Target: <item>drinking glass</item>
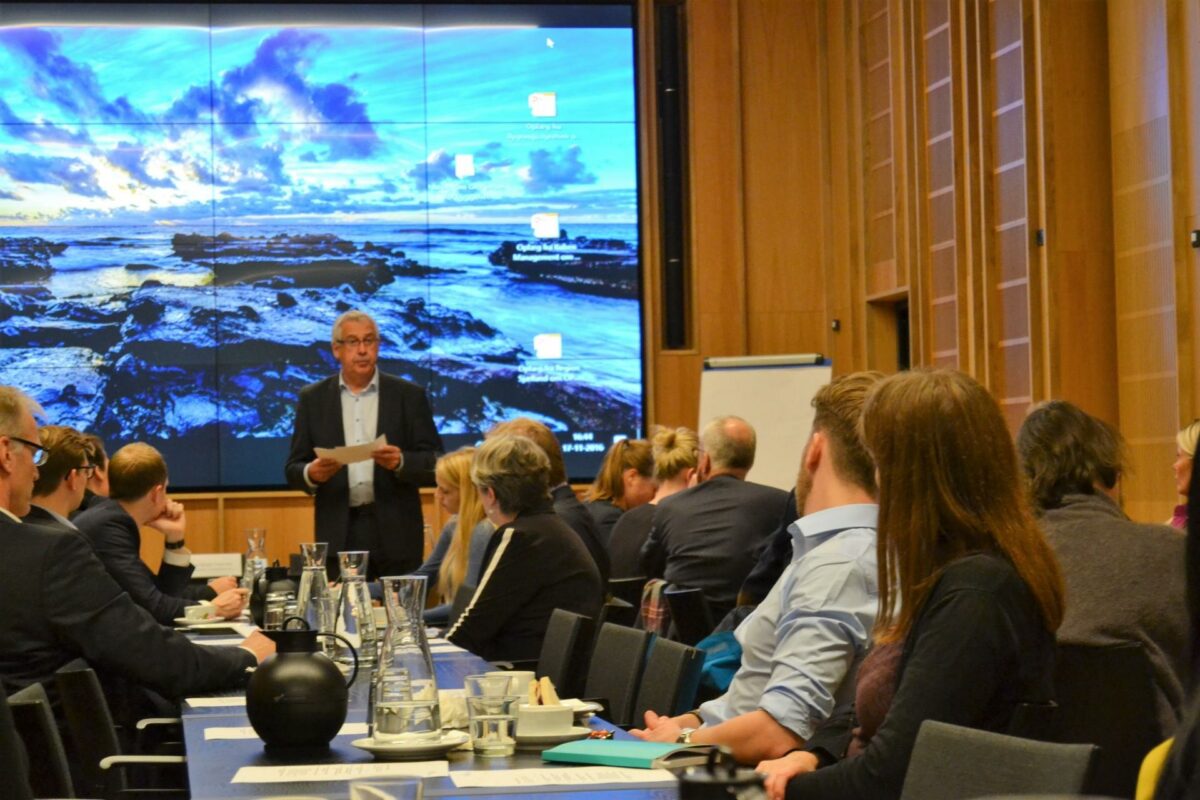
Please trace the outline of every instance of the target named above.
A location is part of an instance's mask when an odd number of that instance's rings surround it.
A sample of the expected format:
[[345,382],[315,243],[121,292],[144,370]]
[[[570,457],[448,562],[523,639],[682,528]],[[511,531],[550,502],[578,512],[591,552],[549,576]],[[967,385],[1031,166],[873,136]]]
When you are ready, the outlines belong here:
[[422,780],[418,779],[402,779],[400,780],[385,780],[355,781],[350,783],[350,800],[422,800],[423,792]]
[[521,701],[521,696],[512,693],[512,681],[508,676],[486,675],[470,675],[463,680],[470,724],[470,733],[475,754],[484,757],[510,756],[515,750],[515,717],[517,706]]

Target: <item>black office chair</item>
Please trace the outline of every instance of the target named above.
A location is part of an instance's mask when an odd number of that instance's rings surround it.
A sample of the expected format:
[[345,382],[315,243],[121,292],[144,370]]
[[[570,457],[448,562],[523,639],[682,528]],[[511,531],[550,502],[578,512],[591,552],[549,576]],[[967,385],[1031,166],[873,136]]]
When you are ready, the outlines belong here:
[[607,623],[602,626],[592,653],[584,690],[584,698],[600,702],[604,707],[600,716],[618,726],[630,726],[633,722],[633,708],[650,638],[650,633],[628,627]]
[[583,690],[593,636],[594,623],[591,617],[556,608],[550,618],[535,671],[538,677],[548,677],[562,697],[580,697]]
[[715,623],[706,599],[701,589],[684,587],[670,586],[664,590],[663,595],[670,611],[672,627],[672,638],[689,645],[694,645],[714,631]]
[[704,653],[690,646],[659,637],[653,643],[640,684],[635,705],[634,724],[638,726],[644,718],[645,711],[652,710],[665,715],[674,716],[692,709],[699,683],[701,670],[704,662]]
[[639,577],[611,578],[608,582],[608,592],[613,597],[625,601],[636,608],[640,608],[643,589],[648,579],[644,575]]
[[1157,716],[1157,703],[1150,662],[1140,642],[1101,646],[1061,643],[1057,646],[1055,676],[1057,708],[1051,728],[1051,740],[1059,742],[1096,744],[1103,750],[1086,788],[1087,793],[1119,797],[1133,797],[1139,770],[1144,756],[1164,739]]
[[998,794],[1077,794],[1082,792],[1096,749],[1093,745],[1049,743],[978,730],[926,719],[922,724],[912,753],[900,800],[955,800]]
[[[100,681],[93,670],[74,662],[56,672],[55,680],[72,746],[78,762],[78,790],[87,797],[104,797],[108,800],[149,794],[157,798],[188,797],[185,757],[181,755],[126,755],[124,751]],[[130,773],[137,771],[136,787],[132,786]]]
[[8,697],[8,704],[16,730],[25,746],[26,752],[36,754],[29,762],[28,780],[35,797],[71,798],[75,796],[68,760],[45,688],[39,683],[34,683]]
[[0,703],[0,797],[16,800],[30,800],[34,797],[29,778],[29,760],[26,753],[26,749],[17,731],[9,703]]

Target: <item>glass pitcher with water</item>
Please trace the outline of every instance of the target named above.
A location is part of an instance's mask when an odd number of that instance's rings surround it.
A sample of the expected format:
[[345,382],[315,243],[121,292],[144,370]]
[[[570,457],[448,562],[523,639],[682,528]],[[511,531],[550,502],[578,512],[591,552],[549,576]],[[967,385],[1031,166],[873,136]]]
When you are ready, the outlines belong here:
[[418,741],[438,738],[442,733],[437,683],[423,620],[426,586],[426,576],[392,576],[381,578],[388,625],[382,644],[371,693],[373,735],[377,741]]
[[247,528],[245,532],[247,543],[247,552],[244,558],[241,586],[248,589],[253,590],[259,578],[263,575],[268,565],[265,549],[266,528]]
[[[329,588],[326,569],[326,562],[328,546],[325,542],[300,543],[302,556],[304,560],[296,601],[297,605],[296,614],[304,618],[311,629],[326,633],[335,633],[333,598]],[[323,648],[331,652],[335,641],[332,637],[326,637],[323,641]]]
[[[360,666],[372,666],[376,662],[378,638],[367,580],[367,572],[369,553],[365,551],[343,551],[338,554],[339,559],[341,586],[337,603],[336,633],[345,637],[358,651],[358,662]],[[352,655],[339,649],[335,655],[335,660],[345,663],[351,663]]]

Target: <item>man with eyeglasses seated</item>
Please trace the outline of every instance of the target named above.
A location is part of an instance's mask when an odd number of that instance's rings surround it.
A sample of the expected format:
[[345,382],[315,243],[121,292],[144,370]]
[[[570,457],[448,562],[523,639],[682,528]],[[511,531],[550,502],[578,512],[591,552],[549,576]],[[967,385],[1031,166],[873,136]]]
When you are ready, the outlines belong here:
[[120,678],[170,697],[174,697],[245,686],[248,669],[275,651],[273,642],[257,632],[236,647],[198,646],[181,634],[161,626],[113,580],[83,536],[67,535],[22,522],[19,517],[28,513],[38,468],[46,459],[33,413],[43,413],[38,405],[14,387],[0,385],[0,554],[0,680],[9,691],[37,682],[51,683],[55,670],[82,656],[105,677]]
[[[348,311],[336,319],[332,332],[332,350],[341,367],[339,373],[304,387],[300,392],[290,450],[284,473],[290,486],[315,496],[315,529],[329,545],[328,569],[332,578],[338,577],[338,551],[369,551],[368,577],[406,574],[419,568],[424,555],[424,529],[419,487],[434,484],[434,469],[442,447],[424,387],[377,370],[380,338],[377,324],[365,311]],[[385,435],[387,444],[373,449],[371,458],[344,466],[336,459],[316,456],[315,449],[368,444]]]
[[29,512],[22,518],[25,522],[64,532],[77,533],[79,529],[68,518],[79,507],[93,469],[88,459],[87,440],[79,431],[66,426],[48,425],[40,428],[41,444],[46,454],[43,461],[38,466],[38,475],[33,487],[32,499]]
[[[244,608],[248,589],[238,589],[235,577],[219,577],[205,586],[192,586],[190,552],[185,546],[186,518],[182,504],[170,499],[167,493],[168,471],[162,455],[152,445],[133,443],[118,450],[109,462],[110,499],[77,516],[73,522],[90,540],[97,554],[117,583],[128,592],[135,602],[147,609],[161,624],[172,625],[175,619],[185,616],[185,608],[202,600],[212,601],[214,614],[227,619],[237,617]],[[145,526],[163,533],[165,541],[162,563],[156,576],[140,558],[140,526]]]

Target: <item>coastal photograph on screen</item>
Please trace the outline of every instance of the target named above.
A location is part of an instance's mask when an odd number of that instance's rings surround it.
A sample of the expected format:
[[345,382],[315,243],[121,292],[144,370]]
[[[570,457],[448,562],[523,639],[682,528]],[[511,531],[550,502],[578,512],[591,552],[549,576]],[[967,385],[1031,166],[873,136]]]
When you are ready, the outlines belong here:
[[46,409],[46,421],[100,434],[112,451],[131,441],[147,441],[165,452],[174,489],[280,488],[297,395],[303,386],[337,371],[328,340],[335,317],[351,308],[371,312],[381,328],[380,368],[426,387],[447,450],[477,442],[492,424],[521,414],[542,421],[559,435],[572,478],[590,480],[613,439],[643,433],[643,397],[633,16],[628,4],[444,6],[60,5],[4,4],[0,9],[0,371]]

